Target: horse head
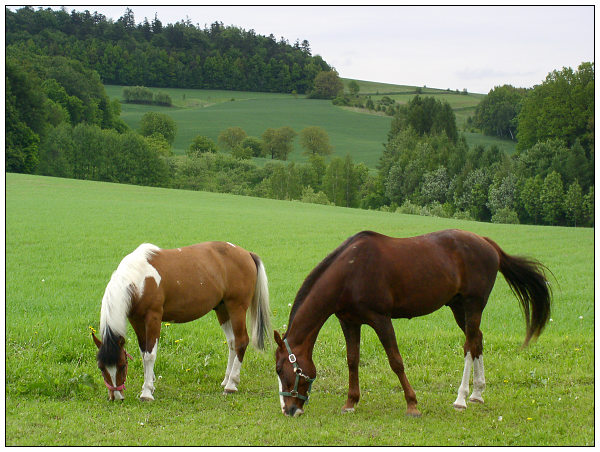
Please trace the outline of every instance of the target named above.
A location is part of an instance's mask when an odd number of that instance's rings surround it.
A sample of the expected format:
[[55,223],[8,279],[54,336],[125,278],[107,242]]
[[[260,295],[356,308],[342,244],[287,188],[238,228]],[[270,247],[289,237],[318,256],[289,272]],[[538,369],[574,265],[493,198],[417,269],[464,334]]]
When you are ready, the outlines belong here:
[[276,370],[279,381],[279,391],[281,408],[284,415],[294,417],[298,417],[304,413],[303,408],[304,404],[308,402],[312,385],[316,377],[311,377],[307,374],[316,375],[316,370],[312,361],[304,356],[294,354],[286,338],[282,339],[278,332],[274,330],[274,337],[278,347],[275,352]]
[[97,358],[98,367],[101,372],[108,391],[109,400],[124,400],[125,383],[128,367],[128,361],[131,357],[124,348],[125,340],[122,336],[115,340],[111,334],[105,335],[104,339],[104,343],[97,338],[92,331],[92,338],[98,349]]

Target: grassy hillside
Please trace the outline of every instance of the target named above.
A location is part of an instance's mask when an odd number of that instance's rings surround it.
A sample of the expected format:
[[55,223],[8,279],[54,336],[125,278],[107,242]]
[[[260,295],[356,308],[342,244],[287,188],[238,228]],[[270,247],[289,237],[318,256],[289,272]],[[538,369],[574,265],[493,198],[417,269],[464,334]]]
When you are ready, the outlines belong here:
[[[207,136],[216,141],[220,132],[228,127],[239,126],[252,136],[259,136],[269,127],[289,126],[298,132],[309,126],[321,126],[326,130],[334,147],[334,155],[343,156],[350,154],[355,162],[363,162],[371,168],[375,168],[381,154],[390,129],[391,117],[350,110],[332,105],[328,100],[309,100],[304,97],[287,94],[161,88],[152,90],[167,92],[173,100],[174,106],[168,107],[122,104],[122,118],[131,128],[138,129],[142,115],[149,111],[157,111],[169,114],[177,123],[178,129],[174,147],[175,154],[183,154],[195,136],[199,134]],[[454,108],[459,123],[472,113],[482,95],[466,95],[449,94],[444,91],[425,89],[425,94],[435,93],[436,97],[448,101]],[[508,152],[514,151],[514,143],[477,134],[467,134],[468,143],[498,144]],[[362,83],[366,91],[375,88],[388,89],[392,92],[406,92],[415,87]],[[294,143],[294,151],[287,157],[292,161],[306,161],[297,137]],[[112,98],[122,99],[122,86],[106,86],[107,94]],[[407,102],[414,94],[393,94],[389,96],[401,102]]]
[[[346,445],[499,446],[592,445],[594,441],[594,240],[593,229],[500,225],[340,208],[237,196],[10,174],[6,174],[6,216],[5,441],[7,445],[106,445],[204,445],[265,446]],[[207,240],[228,240],[255,252],[264,260],[269,279],[273,326],[285,332],[291,302],[307,273],[344,239],[360,230],[370,229],[394,236],[410,236],[450,227],[466,229],[494,238],[507,253],[531,255],[546,264],[555,275],[552,320],[536,344],[521,350],[525,327],[517,302],[500,276],[482,318],[487,383],[484,406],[472,404],[461,414],[452,408],[463,367],[462,348],[464,337],[446,308],[423,318],[394,320],[399,347],[424,417],[417,419],[405,418],[405,402],[398,382],[372,329],[363,327],[360,374],[362,397],[355,414],[340,415],[348,387],[344,337],[334,317],[325,322],[313,352],[318,375],[305,416],[295,420],[280,415],[272,347],[265,354],[249,348],[243,364],[239,394],[222,397],[220,384],[227,360],[225,339],[214,314],[184,325],[163,325],[156,368],[156,402],[144,404],[137,399],[143,380],[143,370],[131,327],[127,345],[134,358],[130,365],[125,402],[107,402],[88,327],[98,328],[100,304],[106,284],[123,256],[145,241],[164,247],[175,247]]]

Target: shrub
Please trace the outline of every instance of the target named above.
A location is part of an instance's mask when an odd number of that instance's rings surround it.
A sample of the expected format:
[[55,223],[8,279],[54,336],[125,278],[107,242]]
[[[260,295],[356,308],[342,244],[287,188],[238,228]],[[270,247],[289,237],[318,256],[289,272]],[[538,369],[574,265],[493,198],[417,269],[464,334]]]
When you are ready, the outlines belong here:
[[303,188],[301,198],[301,202],[308,203],[320,204],[325,205],[333,205],[333,203],[329,201],[325,193],[321,192],[323,191],[315,192],[311,186],[307,186]]
[[511,208],[506,207],[498,209],[491,219],[492,223],[515,224],[519,224],[518,214]]

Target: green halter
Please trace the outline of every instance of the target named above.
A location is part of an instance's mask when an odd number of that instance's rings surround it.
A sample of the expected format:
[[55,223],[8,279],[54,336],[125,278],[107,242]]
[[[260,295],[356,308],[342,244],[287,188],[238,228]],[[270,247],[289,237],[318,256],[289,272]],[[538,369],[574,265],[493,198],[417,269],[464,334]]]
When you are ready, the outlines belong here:
[[[290,392],[279,392],[280,395],[285,396],[295,397],[308,402],[312,385],[316,378],[311,378],[306,375],[302,373],[302,369],[298,366],[296,356],[292,352],[286,338],[284,340],[289,356],[289,360],[292,364],[296,375],[294,389]],[[299,380],[301,376],[305,378],[309,385],[306,397],[298,393],[297,389],[298,389]]]

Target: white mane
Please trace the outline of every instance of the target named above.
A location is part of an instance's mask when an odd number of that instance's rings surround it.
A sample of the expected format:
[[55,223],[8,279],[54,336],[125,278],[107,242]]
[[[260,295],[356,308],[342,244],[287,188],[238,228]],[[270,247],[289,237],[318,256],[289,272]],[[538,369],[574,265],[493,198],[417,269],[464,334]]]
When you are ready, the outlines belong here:
[[145,279],[152,276],[155,280],[157,285],[160,285],[161,277],[158,272],[148,261],[152,255],[161,250],[156,246],[145,242],[130,254],[124,257],[112,276],[106,288],[102,301],[100,321],[100,334],[103,339],[107,325],[115,334],[125,337],[127,329],[127,316],[131,307],[131,294],[142,295],[144,288]]

